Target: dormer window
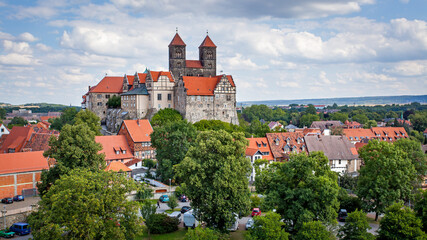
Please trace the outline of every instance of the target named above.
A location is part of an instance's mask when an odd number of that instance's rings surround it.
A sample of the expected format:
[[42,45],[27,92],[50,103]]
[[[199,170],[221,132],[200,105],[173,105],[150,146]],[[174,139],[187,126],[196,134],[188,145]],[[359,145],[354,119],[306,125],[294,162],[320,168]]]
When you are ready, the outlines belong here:
[[280,141],[280,139],[278,138],[275,139],[275,144],[278,145],[279,145]]
[[119,150],[116,150],[116,153],[117,155],[121,153],[120,152]]
[[383,140],[386,141],[386,137],[383,137]]
[[288,145],[287,144],[284,148],[284,152],[286,153],[290,151],[290,149]]
[[122,153],[125,154],[126,154],[126,150],[122,150]]
[[359,140],[358,137],[355,137],[355,140]]
[[266,147],[268,145],[266,143],[262,142],[263,147]]
[[302,145],[301,148],[302,151],[305,151],[305,145]]
[[297,151],[297,147],[295,146],[293,146],[292,151],[295,152]]
[[349,137],[352,142],[353,138],[354,137]]
[[298,138],[297,141],[298,144],[300,144],[301,138]]

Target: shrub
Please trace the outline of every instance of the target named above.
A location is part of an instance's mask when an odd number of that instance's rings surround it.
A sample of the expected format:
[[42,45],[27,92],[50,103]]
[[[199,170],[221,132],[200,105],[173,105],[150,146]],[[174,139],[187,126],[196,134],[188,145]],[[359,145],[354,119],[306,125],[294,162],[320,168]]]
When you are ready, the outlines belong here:
[[352,212],[358,209],[362,209],[362,202],[358,197],[349,195],[345,189],[341,188],[338,196],[338,200],[340,203],[340,209],[346,209],[347,211],[348,212]]
[[179,219],[169,217],[165,214],[154,214],[152,215],[151,215],[146,223],[147,226],[151,233],[156,234],[160,234],[173,232],[177,230],[178,230]]
[[251,209],[254,208],[259,208],[261,207],[262,199],[257,195],[252,195],[250,196],[251,204]]

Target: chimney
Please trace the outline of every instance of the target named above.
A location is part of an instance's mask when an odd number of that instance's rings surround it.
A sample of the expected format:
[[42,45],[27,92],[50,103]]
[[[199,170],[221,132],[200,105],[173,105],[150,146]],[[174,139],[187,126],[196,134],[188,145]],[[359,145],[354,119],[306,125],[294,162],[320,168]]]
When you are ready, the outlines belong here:
[[89,84],[88,89],[89,92],[91,87],[91,86]]

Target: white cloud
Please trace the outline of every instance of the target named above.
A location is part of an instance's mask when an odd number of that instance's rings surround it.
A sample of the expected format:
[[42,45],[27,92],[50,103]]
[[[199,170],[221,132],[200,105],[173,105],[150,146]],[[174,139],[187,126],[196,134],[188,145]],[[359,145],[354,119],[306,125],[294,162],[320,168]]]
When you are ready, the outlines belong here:
[[241,70],[252,70],[265,69],[269,67],[265,66],[259,66],[252,61],[251,59],[242,57],[242,54],[236,53],[234,57],[224,59],[224,62],[229,69],[232,70],[240,69]]
[[30,54],[32,53],[32,49],[31,49],[29,44],[25,42],[13,42],[9,40],[4,40],[3,43],[4,50],[7,52],[10,52],[24,54]]
[[20,40],[28,42],[33,42],[39,40],[30,33],[26,32],[24,33],[22,33],[19,37]]
[[263,78],[259,78],[256,83],[256,86],[262,88],[268,88],[268,85]]
[[276,81],[276,85],[281,87],[290,88],[296,88],[300,86],[298,82],[293,81],[290,79],[287,81]]
[[402,76],[419,76],[426,75],[427,73],[427,60],[422,60],[424,61],[405,61],[396,63],[391,69],[386,69],[385,71],[396,74]]
[[0,55],[0,62],[1,64],[10,65],[30,65],[37,64],[37,61],[33,59],[34,58],[30,55],[25,55],[14,53],[9,53],[11,54],[4,55]]

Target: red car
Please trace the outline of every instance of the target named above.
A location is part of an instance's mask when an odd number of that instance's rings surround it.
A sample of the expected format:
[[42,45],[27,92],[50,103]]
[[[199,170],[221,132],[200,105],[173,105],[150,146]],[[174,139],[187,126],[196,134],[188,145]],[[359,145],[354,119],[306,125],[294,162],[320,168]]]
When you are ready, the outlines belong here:
[[258,216],[262,215],[261,214],[261,210],[258,208],[253,208],[251,215],[251,217]]

